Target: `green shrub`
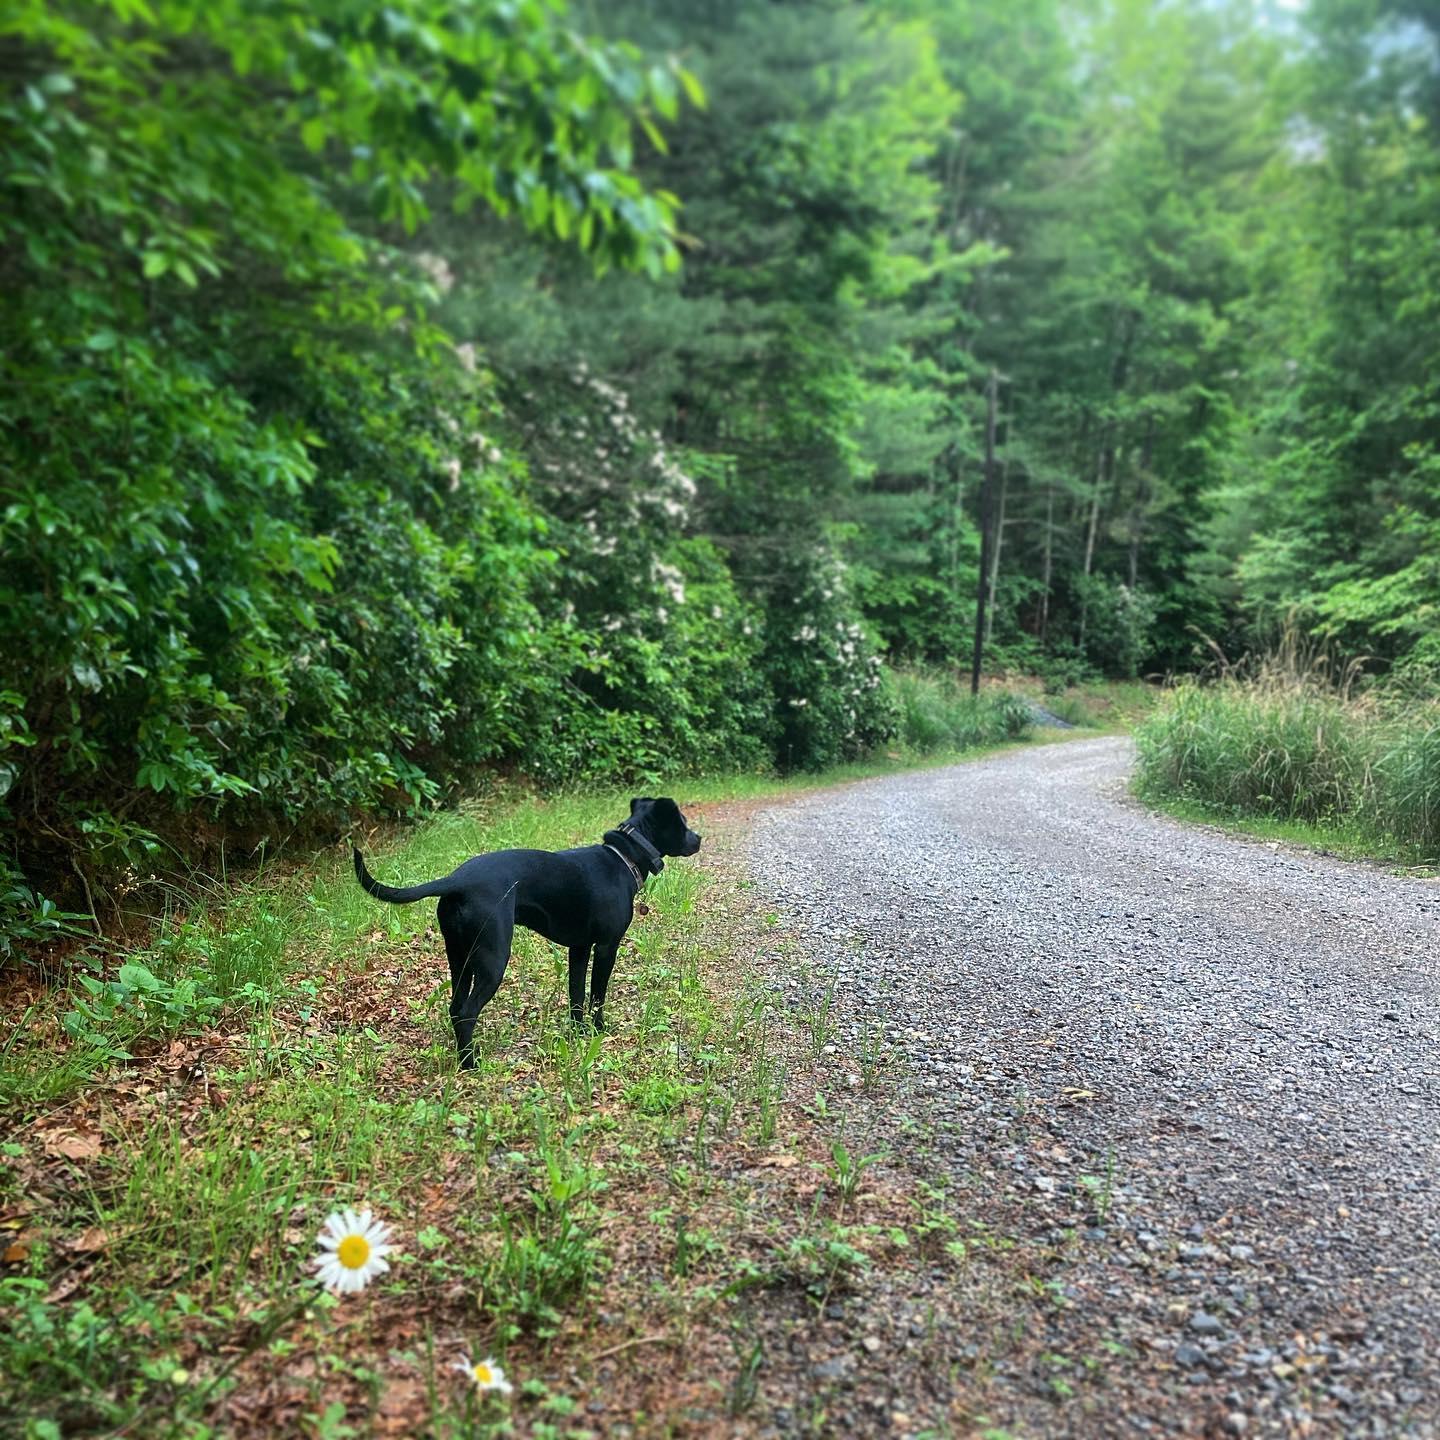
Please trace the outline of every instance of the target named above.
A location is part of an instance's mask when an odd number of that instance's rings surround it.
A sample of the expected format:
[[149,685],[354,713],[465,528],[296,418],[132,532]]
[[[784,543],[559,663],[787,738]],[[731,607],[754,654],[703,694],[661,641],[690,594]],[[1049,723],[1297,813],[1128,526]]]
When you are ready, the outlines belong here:
[[1084,658],[1104,674],[1122,678],[1136,678],[1142,663],[1154,648],[1154,633],[1158,611],[1158,599],[1140,586],[1131,586],[1107,576],[1075,576],[1077,595],[1084,608]]
[[[412,812],[461,778],[470,764],[525,752],[533,718],[559,709],[564,641],[535,605],[557,561],[513,450],[496,444],[493,384],[431,321],[447,267],[395,244],[427,218],[432,195],[512,211],[520,187],[522,225],[579,240],[612,264],[653,271],[678,263],[671,201],[627,173],[630,127],[649,98],[673,117],[676,75],[601,44],[577,46],[564,18],[547,7],[445,6],[437,0],[401,0],[369,17],[335,6],[255,10],[230,0],[149,6],[58,3],[26,7],[6,30],[20,80],[0,101],[9,176],[0,247],[7,282],[0,331],[0,611],[15,620],[0,633],[0,946],[54,933],[58,906],[103,901],[106,886],[145,880],[163,862],[306,825],[339,828],[357,808]],[[584,118],[555,130],[571,86],[585,95]]]
[[1285,820],[1356,825],[1375,836],[1434,854],[1440,845],[1440,703],[1419,701],[1387,706],[1382,696],[1358,699],[1319,676],[1281,676],[1272,671],[1249,680],[1229,678],[1213,683],[1185,682],[1135,731],[1140,760],[1138,784],[1141,794],[1187,800],[1221,812]]
[[604,777],[649,780],[664,772],[754,768],[771,763],[774,702],[759,660],[765,630],[761,607],[738,593],[723,554],[705,538],[687,537],[696,491],[685,452],[673,450],[637,420],[625,391],[581,365],[558,381],[532,374],[506,391],[530,461],[534,494],[547,515],[547,540],[559,554],[538,602],[548,624],[525,675],[531,718],[509,747],[524,770],[546,781]]
[[979,696],[971,696],[967,685],[951,672],[907,670],[895,672],[890,683],[899,708],[899,742],[910,752],[921,754],[964,750],[1021,736],[1030,722],[1029,712],[1023,700],[1008,692],[983,691]]

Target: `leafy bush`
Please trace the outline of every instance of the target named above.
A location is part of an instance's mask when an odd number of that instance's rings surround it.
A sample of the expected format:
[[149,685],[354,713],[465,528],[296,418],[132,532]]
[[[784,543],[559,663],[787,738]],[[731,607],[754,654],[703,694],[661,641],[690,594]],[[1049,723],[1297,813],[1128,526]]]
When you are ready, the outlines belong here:
[[534,655],[532,719],[512,745],[522,767],[545,780],[605,776],[648,779],[679,766],[697,772],[729,768],[749,769],[769,762],[773,703],[758,661],[764,627],[759,607],[739,596],[722,553],[707,540],[686,536],[696,492],[684,452],[674,452],[637,420],[625,391],[591,373],[583,362],[556,383],[534,375],[513,387],[508,404],[530,458],[535,494],[547,514],[547,537],[559,555],[540,602],[548,623],[545,646]]
[[[1085,607],[1084,658],[1104,674],[1124,678],[1136,678],[1143,660],[1152,652],[1158,608],[1157,598],[1143,588],[1100,576],[1080,576],[1075,578],[1078,594]],[[1077,675],[1070,683],[1077,683],[1081,677]]]
[[[478,200],[559,238],[575,235],[604,261],[658,272],[677,263],[671,198],[648,193],[629,169],[631,124],[677,112],[677,68],[636,69],[633,52],[578,43],[554,9],[402,0],[375,12],[334,5],[208,3],[81,5],[29,6],[6,30],[14,81],[1,105],[7,176],[0,253],[7,280],[0,332],[0,610],[26,619],[0,633],[0,811],[24,874],[95,886],[128,870],[143,879],[171,848],[193,854],[226,827],[254,841],[283,823],[334,824],[356,806],[411,811],[457,778],[463,765],[521,749],[540,688],[557,683],[535,594],[554,561],[516,461],[495,443],[493,391],[428,319],[444,268],[396,250],[392,238],[427,219],[427,185],[465,204]],[[7,882],[5,934],[56,919]],[[553,112],[586,116],[556,131]]]

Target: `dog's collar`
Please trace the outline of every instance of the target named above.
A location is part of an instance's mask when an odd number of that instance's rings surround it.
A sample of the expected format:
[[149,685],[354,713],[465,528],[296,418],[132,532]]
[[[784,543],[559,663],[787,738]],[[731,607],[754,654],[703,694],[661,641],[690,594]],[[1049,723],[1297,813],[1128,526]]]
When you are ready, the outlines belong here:
[[643,889],[644,878],[636,865],[621,851],[613,845],[607,842],[603,846],[622,860],[635,882],[637,895]]
[[639,850],[647,870],[651,874],[659,874],[664,868],[664,862],[660,850],[631,822],[627,821],[618,826],[618,833],[622,835]]

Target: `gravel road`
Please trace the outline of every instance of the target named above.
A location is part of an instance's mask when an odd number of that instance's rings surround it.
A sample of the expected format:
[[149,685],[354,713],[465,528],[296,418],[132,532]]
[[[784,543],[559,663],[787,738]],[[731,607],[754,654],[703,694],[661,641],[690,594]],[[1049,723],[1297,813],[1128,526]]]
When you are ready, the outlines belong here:
[[1130,743],[1107,737],[1052,745],[815,794],[760,815],[751,840],[752,873],[820,962],[798,989],[833,988],[839,1053],[856,1055],[882,1033],[901,1062],[901,1107],[918,1121],[928,1162],[1056,1246],[1051,1350],[1104,1337],[1110,1399],[1102,1409],[1064,1399],[1068,1383],[1039,1398],[1038,1367],[994,1365],[992,1415],[1028,1434],[1231,1434],[1440,1435],[1440,885],[1152,817],[1126,797]]

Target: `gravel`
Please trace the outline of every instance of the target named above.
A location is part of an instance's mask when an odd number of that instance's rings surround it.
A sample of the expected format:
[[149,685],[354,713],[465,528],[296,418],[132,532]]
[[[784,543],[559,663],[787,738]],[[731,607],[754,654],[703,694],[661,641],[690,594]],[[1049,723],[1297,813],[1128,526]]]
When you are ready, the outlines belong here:
[[916,1122],[890,1135],[895,1150],[911,1145],[969,1196],[984,1198],[1054,1253],[1052,1351],[1106,1339],[1107,1409],[1048,1394],[1042,1403],[1024,1366],[995,1366],[993,1417],[1037,1434],[1312,1434],[1440,1436],[1440,895],[1438,885],[1148,815],[1126,797],[1130,743],[1109,738],[1068,742],[818,793],[760,815],[751,838],[753,876],[809,946],[811,969],[776,980],[794,1005],[824,1008],[842,1052],[863,1055],[883,1046],[903,1111]]

